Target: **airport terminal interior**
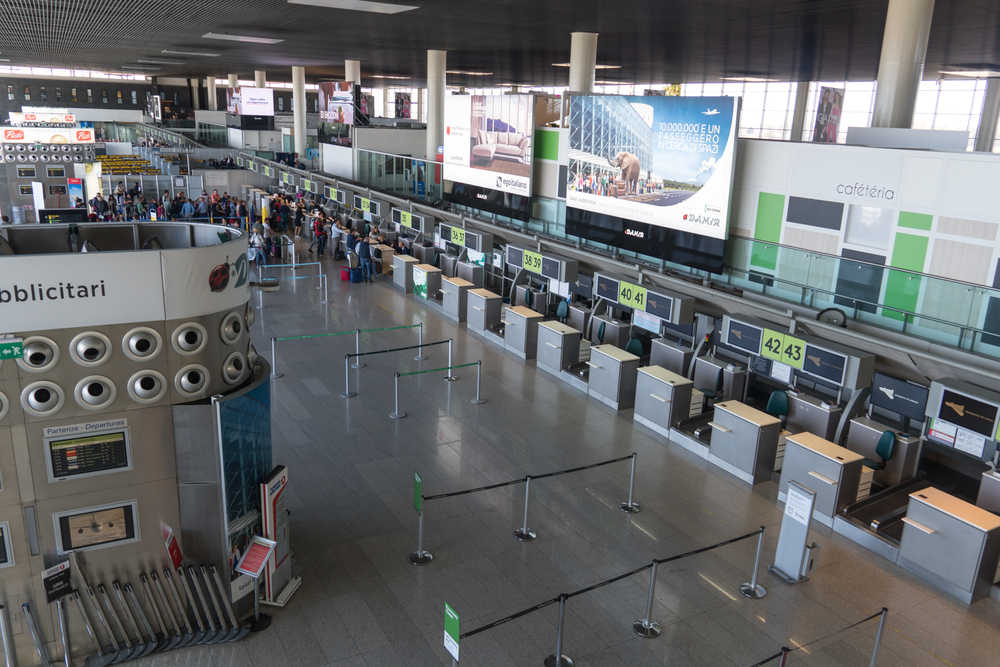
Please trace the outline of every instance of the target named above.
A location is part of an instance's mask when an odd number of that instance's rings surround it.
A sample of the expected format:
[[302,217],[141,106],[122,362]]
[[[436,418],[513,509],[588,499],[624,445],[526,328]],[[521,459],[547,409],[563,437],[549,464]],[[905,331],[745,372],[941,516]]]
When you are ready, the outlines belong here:
[[987,666],[1000,661],[1000,16],[996,3],[950,0],[657,2],[389,0],[279,0],[110,4],[84,0],[0,4],[0,663],[16,666],[366,667]]

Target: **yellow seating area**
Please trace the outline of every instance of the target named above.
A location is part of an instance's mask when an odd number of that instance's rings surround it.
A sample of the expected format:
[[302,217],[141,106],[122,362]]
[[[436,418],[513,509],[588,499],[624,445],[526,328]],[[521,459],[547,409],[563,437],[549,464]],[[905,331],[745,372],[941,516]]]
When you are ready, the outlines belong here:
[[102,164],[102,173],[108,175],[157,175],[161,174],[160,169],[153,167],[148,160],[136,155],[124,155],[120,156],[98,155],[97,160]]

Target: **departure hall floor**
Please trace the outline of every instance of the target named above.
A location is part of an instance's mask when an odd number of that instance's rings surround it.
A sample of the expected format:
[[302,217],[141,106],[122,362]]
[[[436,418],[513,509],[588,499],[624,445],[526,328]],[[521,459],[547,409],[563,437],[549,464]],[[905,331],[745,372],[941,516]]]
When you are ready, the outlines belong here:
[[[613,411],[449,321],[432,308],[396,291],[385,277],[370,285],[340,282],[340,264],[325,258],[331,304],[323,306],[313,278],[283,282],[280,292],[265,295],[251,334],[260,354],[270,356],[270,338],[425,323],[424,342],[454,338],[454,364],[482,360],[484,405],[474,405],[476,367],[458,369],[456,383],[442,380],[442,371],[401,378],[399,396],[405,419],[393,420],[393,373],[447,366],[447,345],[428,348],[428,361],[414,361],[414,350],[364,357],[365,368],[349,372],[354,398],[344,400],[344,354],[354,351],[354,335],[277,342],[277,370],[284,376],[272,382],[273,462],[288,466],[291,542],[303,584],[285,609],[264,608],[275,620],[268,630],[237,643],[183,649],[139,664],[374,667],[450,665],[443,646],[445,601],[459,613],[463,633],[565,592],[569,593],[651,562],[767,527],[760,575],[767,597],[748,600],[738,590],[751,577],[756,537],[659,567],[652,617],[664,630],[657,639],[639,639],[631,625],[645,616],[649,570],[567,601],[564,652],[579,666],[699,665],[748,667],[788,646],[794,649],[788,665],[868,666],[878,620],[826,637],[886,607],[890,608],[879,666],[997,665],[1000,654],[1000,604],[990,598],[967,606],[817,523],[812,538],[821,545],[818,569],[810,580],[792,587],[770,574],[782,515],[775,482],[750,487],[632,422],[632,410]],[[539,666],[556,648],[557,604],[462,641],[461,666]],[[625,456],[639,453],[635,498],[643,511],[631,516],[618,510],[628,493],[629,462],[532,482],[528,526],[539,533],[535,542],[521,543],[511,535],[523,520],[524,484],[425,503],[425,547],[435,559],[421,568],[406,562],[418,539],[413,487],[414,470],[422,476],[425,497]],[[416,331],[408,329],[363,335],[362,352],[416,344]],[[297,270],[267,269],[266,276],[316,275],[316,265]],[[300,241],[301,261],[316,261]]]

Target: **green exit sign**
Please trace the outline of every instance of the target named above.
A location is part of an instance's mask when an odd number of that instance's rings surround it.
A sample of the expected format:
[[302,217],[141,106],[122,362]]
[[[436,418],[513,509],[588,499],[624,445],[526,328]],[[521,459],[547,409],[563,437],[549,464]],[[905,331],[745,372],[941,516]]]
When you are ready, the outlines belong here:
[[0,339],[0,360],[7,359],[17,359],[23,357],[23,346],[22,339],[18,338],[13,338],[11,339]]

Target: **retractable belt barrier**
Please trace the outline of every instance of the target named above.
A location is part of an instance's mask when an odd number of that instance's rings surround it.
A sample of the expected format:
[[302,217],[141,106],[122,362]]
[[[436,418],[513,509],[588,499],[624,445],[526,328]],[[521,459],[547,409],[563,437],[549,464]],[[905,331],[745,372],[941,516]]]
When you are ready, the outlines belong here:
[[[325,304],[329,303],[328,292],[327,274],[323,273],[315,276],[300,276],[283,278],[284,281],[292,281],[306,279],[317,279],[317,290],[324,289],[324,297],[321,303]],[[269,305],[264,305],[262,299],[263,290],[258,289],[259,304],[257,308],[261,309],[272,307]]]
[[[399,378],[403,377],[450,370],[455,369],[477,366],[476,396],[469,401],[474,404],[482,404],[487,401],[481,398],[480,394],[481,388],[481,360],[464,364],[454,365],[450,365],[451,353],[451,341],[449,338],[449,365],[445,367],[403,373],[395,372],[394,379],[395,411],[389,415],[393,419],[400,419],[406,417],[406,413],[400,411],[399,404]],[[458,379],[458,376],[448,375],[443,377],[447,381],[453,381]]]
[[883,607],[880,611],[830,634],[819,638],[808,643],[791,648],[783,646],[779,652],[756,663],[750,667],[760,667],[779,659],[778,667],[786,667],[788,656],[794,651],[804,649],[818,642],[823,641],[876,618],[881,618],[877,632],[869,667],[876,667],[881,642],[886,622],[888,608]]
[[[418,346],[422,345],[423,323],[416,324],[366,329],[358,329],[335,332],[271,338],[271,353],[272,379],[282,377],[283,374],[276,372],[276,342],[281,341],[297,340],[330,337],[352,334],[356,336],[356,353],[360,353],[360,334],[417,328],[418,332]],[[414,360],[424,360],[428,357],[418,355]]]
[[[451,354],[452,339],[438,341],[425,344],[420,343],[416,345],[390,349],[372,351],[363,353],[359,352],[345,355],[345,390],[340,397],[347,398],[355,397],[358,393],[350,391],[350,368],[360,369],[366,366],[362,363],[349,364],[350,359],[366,356],[380,354],[403,351],[413,349],[420,349],[445,344],[449,344],[449,359]],[[417,356],[416,360],[426,359],[428,357],[422,356]],[[398,395],[397,397],[397,408],[398,406]]]

